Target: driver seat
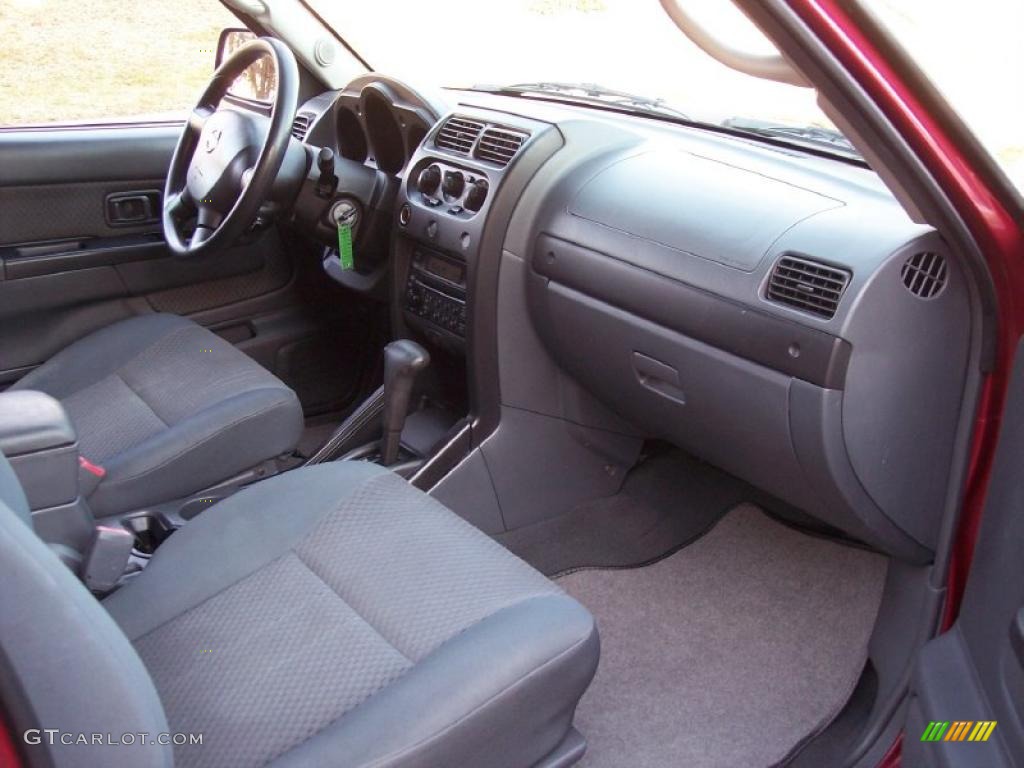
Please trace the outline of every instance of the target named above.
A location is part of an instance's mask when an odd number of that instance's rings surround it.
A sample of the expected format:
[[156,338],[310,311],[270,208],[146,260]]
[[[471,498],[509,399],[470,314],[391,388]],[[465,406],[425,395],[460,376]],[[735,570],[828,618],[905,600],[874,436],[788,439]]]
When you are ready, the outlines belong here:
[[193,494],[294,449],[303,428],[302,409],[295,393],[271,373],[229,343],[189,319],[171,314],[147,314],[122,320],[78,340],[17,382],[12,389],[39,390],[61,401],[76,430],[82,457],[106,470],[102,479],[83,471],[83,493],[98,518]]

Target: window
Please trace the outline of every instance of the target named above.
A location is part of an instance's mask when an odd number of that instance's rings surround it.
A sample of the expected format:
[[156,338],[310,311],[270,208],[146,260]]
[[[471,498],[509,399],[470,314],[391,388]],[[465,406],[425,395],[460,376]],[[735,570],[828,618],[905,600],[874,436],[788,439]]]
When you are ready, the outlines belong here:
[[[264,56],[249,66],[232,84],[227,93],[246,100],[270,104],[275,101],[277,89],[277,73],[271,58]],[[231,29],[226,35],[223,44],[224,53],[222,61],[228,60],[233,54],[257,37],[252,31],[241,29]]]
[[219,33],[224,27],[239,27],[238,19],[216,0],[174,0],[170,2],[125,2],[121,0],[3,0],[0,4],[0,126],[176,119],[184,115],[197,99],[213,72]]
[[863,4],[877,16],[958,112],[980,141],[985,146],[1019,190],[1024,191],[1024,94],[1019,81],[1024,68],[1024,49],[1019,40],[1024,20],[1024,4],[1018,0],[973,0],[969,3],[931,0],[867,0]]

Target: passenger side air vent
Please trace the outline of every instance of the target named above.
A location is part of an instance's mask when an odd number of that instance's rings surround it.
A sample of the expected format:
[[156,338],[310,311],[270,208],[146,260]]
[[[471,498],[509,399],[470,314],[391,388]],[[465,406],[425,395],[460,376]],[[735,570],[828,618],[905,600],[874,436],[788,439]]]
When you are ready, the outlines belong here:
[[460,154],[468,156],[473,146],[485,125],[481,122],[464,117],[454,116],[447,119],[437,134],[434,142],[436,147],[444,149]]
[[933,298],[939,294],[946,284],[947,272],[947,266],[945,258],[940,254],[932,252],[925,252],[912,255],[906,260],[901,271],[901,277],[904,284],[911,293],[923,299]]
[[491,126],[483,132],[476,150],[475,155],[478,159],[494,163],[503,167],[509,164],[529,136],[526,134],[499,127]]
[[766,296],[770,299],[826,319],[833,317],[837,309],[840,299],[851,277],[850,272],[806,259],[793,256],[783,256],[776,264],[769,279]]
[[291,131],[292,136],[300,141],[304,141],[314,119],[315,115],[308,113],[299,113],[295,117]]

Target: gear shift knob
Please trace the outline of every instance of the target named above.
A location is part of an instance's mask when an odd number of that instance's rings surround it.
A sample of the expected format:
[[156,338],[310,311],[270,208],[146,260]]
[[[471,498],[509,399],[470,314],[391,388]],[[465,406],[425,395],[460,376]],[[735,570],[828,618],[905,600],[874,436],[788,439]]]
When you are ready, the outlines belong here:
[[413,387],[417,375],[428,366],[430,359],[428,352],[420,345],[410,340],[402,339],[389,343],[385,348],[383,436],[382,442],[381,459],[384,466],[394,464],[398,457],[400,438],[407,414]]

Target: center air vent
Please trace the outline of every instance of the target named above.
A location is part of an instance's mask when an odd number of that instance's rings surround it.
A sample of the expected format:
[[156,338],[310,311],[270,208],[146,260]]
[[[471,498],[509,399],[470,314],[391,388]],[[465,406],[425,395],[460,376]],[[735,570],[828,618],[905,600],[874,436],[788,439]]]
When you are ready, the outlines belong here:
[[945,258],[940,254],[932,252],[925,252],[916,254],[908,258],[901,269],[901,277],[904,284],[911,293],[923,299],[933,298],[941,292],[946,283],[947,269]]
[[851,277],[850,272],[803,258],[792,256],[782,256],[774,267],[770,277],[767,289],[767,298],[827,319],[834,316],[841,297]]
[[527,134],[495,126],[491,126],[484,130],[474,154],[478,159],[494,163],[503,167],[509,164],[528,137]]
[[484,127],[484,123],[469,118],[454,116],[447,119],[437,134],[434,142],[436,147],[444,149],[460,154],[468,156],[473,146]]
[[296,115],[291,131],[292,136],[300,141],[304,140],[315,117],[312,113],[300,113]]

